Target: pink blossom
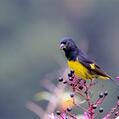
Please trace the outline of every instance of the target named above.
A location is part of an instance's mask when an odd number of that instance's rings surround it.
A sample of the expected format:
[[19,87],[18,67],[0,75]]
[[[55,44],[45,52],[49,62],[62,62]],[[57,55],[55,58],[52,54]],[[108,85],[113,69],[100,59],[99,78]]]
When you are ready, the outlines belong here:
[[84,115],[85,119],[89,119],[88,116],[87,112],[84,112]]
[[119,80],[119,76],[117,76],[116,79]]

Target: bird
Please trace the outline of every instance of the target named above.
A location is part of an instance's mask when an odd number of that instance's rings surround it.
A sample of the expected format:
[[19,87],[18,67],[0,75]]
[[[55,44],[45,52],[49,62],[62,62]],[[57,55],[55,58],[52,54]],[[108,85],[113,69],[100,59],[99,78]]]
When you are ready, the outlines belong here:
[[77,46],[75,42],[74,42],[72,38],[68,37],[65,37],[61,40],[60,45],[60,49],[64,51],[67,61],[67,66],[68,64],[69,69],[74,71],[75,76],[84,80],[100,79],[105,80],[112,79],[111,76],[106,73],[97,63],[93,60],[84,52],[78,47]]

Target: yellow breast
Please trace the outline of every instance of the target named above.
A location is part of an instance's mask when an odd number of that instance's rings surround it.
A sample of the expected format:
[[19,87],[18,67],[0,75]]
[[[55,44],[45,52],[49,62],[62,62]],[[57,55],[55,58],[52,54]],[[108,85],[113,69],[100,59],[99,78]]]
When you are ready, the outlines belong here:
[[71,70],[74,70],[76,76],[85,80],[88,79],[92,79],[93,77],[93,75],[91,75],[86,67],[82,65],[79,61],[68,61],[68,65]]

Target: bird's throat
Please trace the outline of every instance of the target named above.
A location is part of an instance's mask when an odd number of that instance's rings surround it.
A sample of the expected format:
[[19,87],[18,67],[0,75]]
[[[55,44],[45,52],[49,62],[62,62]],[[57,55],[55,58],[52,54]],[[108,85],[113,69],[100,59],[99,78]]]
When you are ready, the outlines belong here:
[[69,61],[73,60],[74,62],[76,60],[78,53],[77,51],[70,51],[66,50],[65,53],[65,55]]

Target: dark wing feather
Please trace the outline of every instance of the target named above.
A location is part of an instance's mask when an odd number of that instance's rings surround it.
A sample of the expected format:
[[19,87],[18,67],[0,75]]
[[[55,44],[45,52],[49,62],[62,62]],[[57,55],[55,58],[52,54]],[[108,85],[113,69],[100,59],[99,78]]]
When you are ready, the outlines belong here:
[[[85,66],[92,74],[94,74],[102,76],[112,78],[102,70],[101,67],[96,64],[95,61],[94,61],[87,56],[87,55],[82,52],[79,52],[78,58],[77,58],[81,64]],[[94,68],[91,67],[92,64]]]
[[103,71],[97,64],[93,64],[95,65],[95,69],[93,69],[93,73],[94,72],[99,75],[102,76],[106,77],[111,78],[108,74],[107,75],[105,71],[104,73],[104,69]]

